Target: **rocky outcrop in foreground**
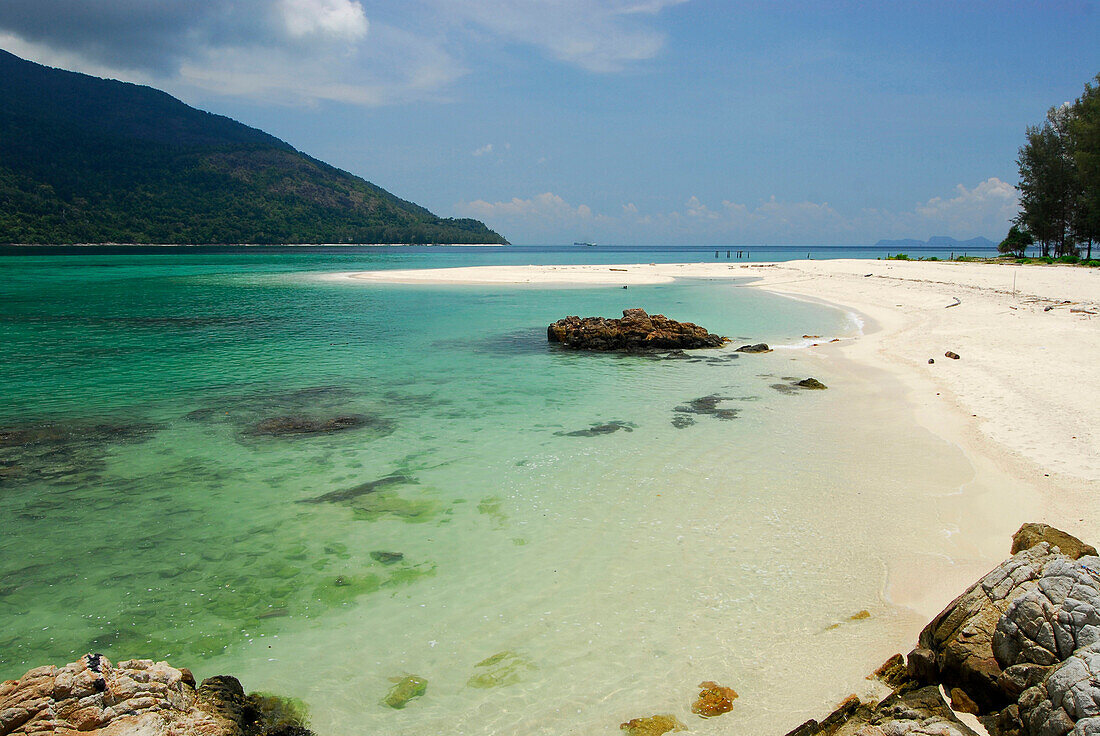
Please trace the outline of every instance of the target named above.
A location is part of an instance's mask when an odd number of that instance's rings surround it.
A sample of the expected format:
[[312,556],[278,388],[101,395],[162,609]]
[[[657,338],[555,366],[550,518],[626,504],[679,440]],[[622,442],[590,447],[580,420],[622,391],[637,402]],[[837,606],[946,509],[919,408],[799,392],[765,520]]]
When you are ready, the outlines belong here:
[[304,708],[294,701],[256,693],[246,695],[239,681],[226,675],[206,679],[199,686],[189,671],[149,660],[128,660],[113,666],[103,655],[91,654],[63,667],[47,666],[30,670],[23,677],[0,684],[0,736],[40,734],[114,736],[313,736],[305,726]]
[[548,340],[572,349],[601,351],[667,349],[689,349],[718,347],[726,343],[729,339],[713,334],[696,324],[671,320],[662,315],[650,315],[640,308],[624,310],[622,319],[569,316],[548,326]]
[[[975,733],[955,715],[960,712],[974,713],[991,736],[1100,736],[1100,560],[1094,548],[1061,531],[1043,524],[1025,524],[1014,536],[1013,555],[958,597],[921,632],[918,644],[905,661],[899,654],[874,674],[895,692],[878,704],[860,703],[853,695],[823,722],[809,721],[786,736],[890,736],[906,734],[969,736]],[[941,694],[941,688],[950,694],[950,707]]]

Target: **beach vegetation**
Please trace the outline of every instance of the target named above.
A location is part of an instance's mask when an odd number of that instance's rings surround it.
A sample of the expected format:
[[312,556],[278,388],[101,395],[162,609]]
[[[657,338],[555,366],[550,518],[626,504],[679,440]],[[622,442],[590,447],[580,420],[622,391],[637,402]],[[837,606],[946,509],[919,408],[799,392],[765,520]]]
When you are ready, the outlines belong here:
[[1025,256],[1027,248],[1034,244],[1034,238],[1031,233],[1020,229],[1019,224],[1013,224],[1010,229],[1007,235],[998,246],[998,253],[1013,255],[1019,257]]
[[1086,83],[1083,95],[1073,102],[1051,108],[1042,124],[1026,128],[1026,144],[1020,148],[1017,161],[1020,178],[1019,185],[1021,209],[1013,228],[1031,236],[1040,249],[1041,256],[1059,259],[1065,256],[1079,257],[1084,247],[1086,260],[1091,260],[1093,244],[1100,239],[1100,73],[1094,84]]

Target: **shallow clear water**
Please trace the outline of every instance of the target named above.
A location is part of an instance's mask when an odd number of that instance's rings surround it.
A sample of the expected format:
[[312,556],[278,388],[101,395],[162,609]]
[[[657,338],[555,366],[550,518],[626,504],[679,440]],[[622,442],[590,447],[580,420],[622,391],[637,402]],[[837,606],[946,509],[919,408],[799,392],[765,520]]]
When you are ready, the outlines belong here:
[[[849,314],[728,284],[683,282],[652,287],[568,289],[392,286],[325,282],[312,273],[360,268],[465,265],[475,256],[439,250],[416,257],[405,253],[21,257],[3,260],[0,433],[0,679],[96,650],[115,660],[136,656],[168,660],[205,676],[229,671],[246,684],[305,698],[318,733],[616,733],[619,721],[656,712],[686,713],[697,680],[718,679],[742,692],[737,713],[697,725],[708,732],[798,721],[799,707],[774,693],[810,663],[829,661],[872,639],[871,658],[891,644],[891,626],[905,616],[881,596],[887,571],[871,537],[915,534],[904,521],[929,511],[913,497],[946,493],[968,473],[960,458],[955,479],[918,481],[921,451],[951,453],[909,426],[874,426],[861,436],[839,417],[880,411],[873,389],[795,348],[758,356],[706,350],[687,360],[568,353],[546,345],[545,325],[567,314],[611,316],[636,305],[742,340],[800,347],[806,335],[851,335],[858,329]],[[393,678],[410,673],[429,679],[428,694],[399,712],[379,705]],[[320,422],[348,416],[353,427],[327,433],[272,435],[272,419]],[[826,393],[790,389],[791,381],[813,374],[833,387]],[[811,698],[832,698],[841,681],[801,685]],[[903,445],[916,452],[909,460],[866,450]],[[859,658],[847,665],[853,678],[868,669]],[[873,611],[870,621],[847,621],[860,608]]]

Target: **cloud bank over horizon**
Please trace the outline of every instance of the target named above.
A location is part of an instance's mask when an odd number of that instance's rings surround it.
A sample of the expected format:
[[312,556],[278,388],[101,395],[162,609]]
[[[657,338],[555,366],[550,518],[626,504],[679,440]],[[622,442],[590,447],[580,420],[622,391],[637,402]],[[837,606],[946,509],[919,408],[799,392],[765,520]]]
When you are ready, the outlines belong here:
[[579,239],[635,245],[688,244],[751,244],[796,245],[871,244],[880,239],[909,238],[926,239],[937,234],[964,239],[980,236],[996,240],[1002,236],[1020,208],[1017,188],[993,176],[971,188],[958,184],[952,196],[931,198],[903,211],[866,209],[844,214],[826,202],[782,201],[773,196],[753,205],[724,200],[711,206],[692,195],[678,210],[644,213],[633,203],[623,204],[618,212],[598,212],[586,204],[573,205],[557,194],[548,192],[525,198],[494,202],[479,200],[457,203],[454,208],[459,215],[480,219],[500,233],[525,233],[524,244],[564,244]]

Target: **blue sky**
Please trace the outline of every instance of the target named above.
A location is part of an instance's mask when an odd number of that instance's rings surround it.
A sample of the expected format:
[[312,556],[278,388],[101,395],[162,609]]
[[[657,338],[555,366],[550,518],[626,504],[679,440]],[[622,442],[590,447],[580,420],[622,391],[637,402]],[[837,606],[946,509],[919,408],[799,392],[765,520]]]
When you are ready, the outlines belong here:
[[269,131],[305,151],[443,215],[480,218],[516,243],[567,243],[576,240],[639,244],[870,243],[884,237],[1002,237],[1016,208],[1016,156],[1027,125],[1040,122],[1048,107],[1073,99],[1100,70],[1100,2],[797,2],[680,0],[206,0],[7,0],[0,5],[0,47],[42,63],[157,86],[194,105]]

